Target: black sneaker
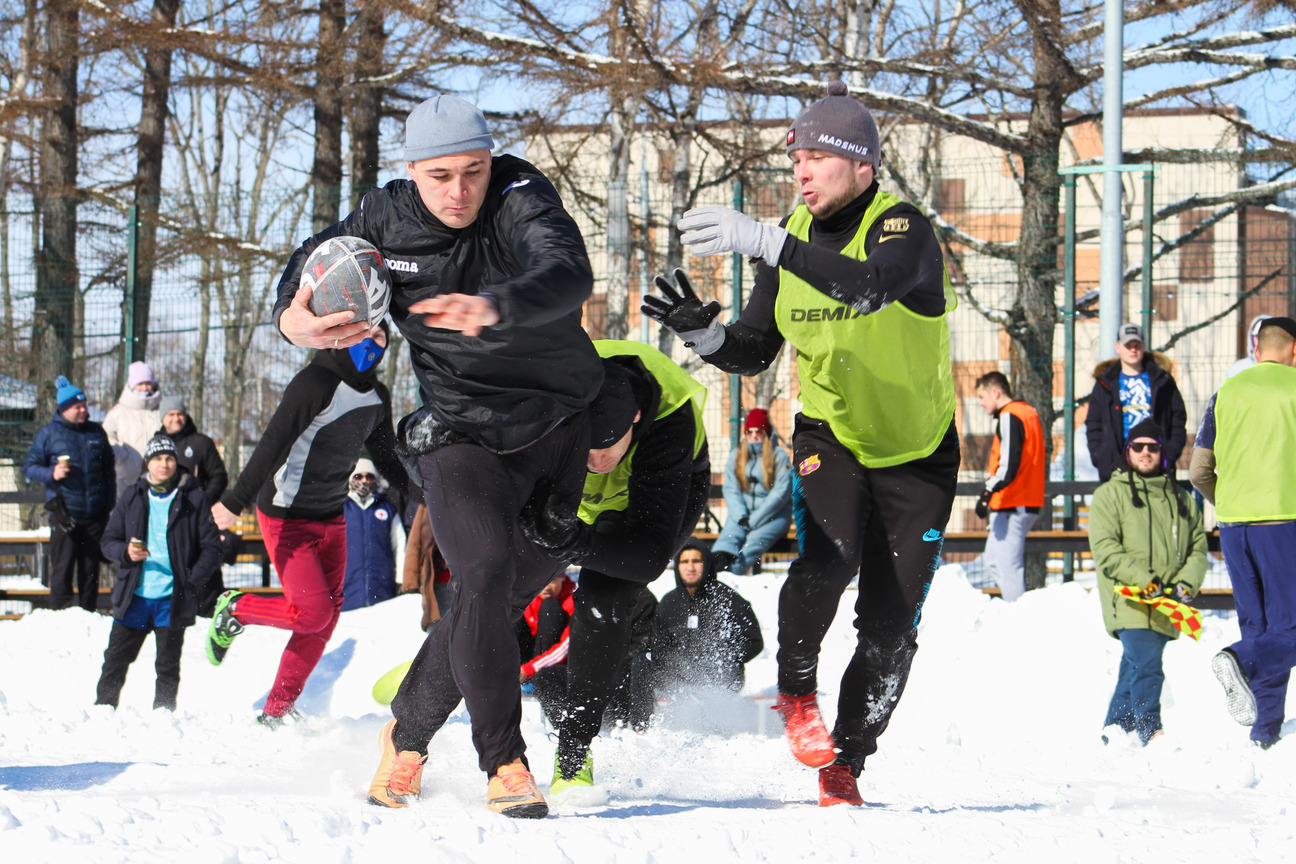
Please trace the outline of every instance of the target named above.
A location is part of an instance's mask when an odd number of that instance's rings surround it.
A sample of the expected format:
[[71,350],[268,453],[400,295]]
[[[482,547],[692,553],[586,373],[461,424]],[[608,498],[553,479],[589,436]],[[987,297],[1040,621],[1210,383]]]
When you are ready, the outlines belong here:
[[216,602],[206,640],[206,650],[207,656],[212,665],[219,666],[223,661],[225,655],[234,638],[244,630],[244,625],[234,616],[233,607],[243,594],[237,591],[226,591],[219,596]]
[[1257,707],[1255,698],[1237,655],[1227,647],[1213,656],[1210,668],[1225,690],[1227,711],[1234,720],[1243,726],[1252,726],[1257,720]]

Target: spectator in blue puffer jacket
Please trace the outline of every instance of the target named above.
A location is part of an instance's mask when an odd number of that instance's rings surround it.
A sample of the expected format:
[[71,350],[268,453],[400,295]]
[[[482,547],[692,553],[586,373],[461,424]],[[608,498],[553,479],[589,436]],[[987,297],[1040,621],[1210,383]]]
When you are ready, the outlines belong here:
[[72,605],[75,591],[78,605],[93,612],[98,601],[100,541],[116,498],[114,454],[102,426],[89,420],[86,395],[62,375],[55,381],[57,410],[52,420],[37,432],[23,465],[26,480],[46,485],[46,506],[50,520],[50,609],[63,609]]
[[396,574],[403,573],[406,537],[399,510],[380,486],[380,478],[373,462],[366,458],[360,458],[350,477],[344,508],[347,531],[347,560],[343,590],[342,611],[368,606],[390,599],[400,592]]

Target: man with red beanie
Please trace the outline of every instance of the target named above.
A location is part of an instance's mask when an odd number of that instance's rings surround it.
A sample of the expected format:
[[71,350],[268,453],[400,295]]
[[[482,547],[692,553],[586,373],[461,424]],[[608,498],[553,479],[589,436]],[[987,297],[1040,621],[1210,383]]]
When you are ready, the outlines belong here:
[[752,572],[765,552],[780,538],[786,535],[792,519],[792,475],[790,461],[784,449],[775,441],[767,410],[756,407],[748,413],[744,425],[744,440],[730,454],[724,477],[724,492],[727,514],[723,530],[711,548],[713,569],[741,575]]
[[[960,464],[947,316],[957,303],[930,223],[917,208],[879,189],[876,177],[881,160],[877,125],[866,107],[848,96],[845,83],[832,80],[826,97],[805,108],[787,132],[787,150],[803,203],[778,227],[723,207],[696,207],[679,220],[683,243],[696,255],[739,253],[757,259],[754,289],[738,321],[725,328],[718,320],[719,303],[702,304],[680,270],[675,283],[656,279],[663,297],[647,296],[641,311],[664,324],[706,361],[727,372],[754,375],[770,367],[785,340],[795,346],[802,410],[794,422],[794,501],[800,550],[779,596],[778,704],[794,756],[820,770],[820,805],[862,804],[856,781],[902,694],[917,647],[917,626],[942,548]],[[840,685],[836,723],[830,736],[816,704],[819,652],[844,590],[858,574],[857,643]]]

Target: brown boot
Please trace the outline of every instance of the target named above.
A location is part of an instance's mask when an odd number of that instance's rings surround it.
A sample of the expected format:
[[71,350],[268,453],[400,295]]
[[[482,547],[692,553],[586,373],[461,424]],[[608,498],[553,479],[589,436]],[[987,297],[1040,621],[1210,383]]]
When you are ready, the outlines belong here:
[[393,808],[403,808],[408,806],[408,799],[417,798],[420,792],[422,771],[427,758],[414,751],[396,751],[392,736],[396,723],[394,718],[384,726],[380,734],[381,757],[379,766],[370,785],[369,800],[371,804]]
[[515,818],[545,818],[548,813],[548,806],[537,787],[533,776],[519,758],[508,764],[499,767],[488,783],[487,807],[493,811]]

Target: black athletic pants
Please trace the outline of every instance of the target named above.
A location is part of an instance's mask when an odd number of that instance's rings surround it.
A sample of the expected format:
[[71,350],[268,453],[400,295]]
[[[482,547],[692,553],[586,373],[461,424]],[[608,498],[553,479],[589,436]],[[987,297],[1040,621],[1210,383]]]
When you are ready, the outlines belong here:
[[858,643],[841,683],[834,740],[845,763],[857,777],[889,721],[903,691],[917,646],[916,630],[941,551],[955,493],[960,457],[958,438],[953,424],[931,456],[888,468],[866,469],[838,442],[826,423],[797,415],[794,434],[794,510],[801,556],[792,563],[780,594],[778,643],[778,690],[783,693],[802,696],[817,691],[817,668],[821,644],[838,608],[841,595],[858,572],[859,580],[855,622]]
[[175,709],[180,676],[180,662],[186,627],[158,627],[151,630],[130,628],[114,620],[104,658],[101,676],[97,686],[96,704],[105,704],[117,707],[129,666],[135,661],[148,634],[154,632],[157,652],[154,708]]
[[391,706],[398,723],[392,736],[397,749],[427,753],[427,744],[463,699],[467,705],[480,768],[488,774],[524,755],[526,746],[521,734],[520,659],[515,623],[533,598],[564,566],[526,540],[518,529],[518,515],[538,484],[548,484],[558,511],[575,514],[584,482],[588,452],[588,419],[583,413],[567,421],[524,450],[501,456],[472,443],[451,444],[419,458],[418,467],[432,530],[453,577],[454,598],[442,618],[430,630]]
[[51,524],[49,551],[50,558],[49,599],[51,609],[63,609],[73,605],[74,593],[78,605],[89,611],[95,611],[98,603],[99,577],[99,566],[101,559],[100,542],[108,521],[106,516],[102,519],[73,518],[73,531],[67,532],[57,524]]
[[[559,734],[559,758],[564,774],[579,769],[587,748],[600,730],[606,705],[623,677],[623,667],[631,645],[635,606],[642,583],[625,580],[583,567],[578,578],[579,588],[575,591],[568,665],[568,696],[571,709]],[[673,545],[668,563],[691,536],[710,495],[710,472],[694,473],[680,533]]]

